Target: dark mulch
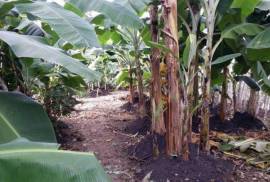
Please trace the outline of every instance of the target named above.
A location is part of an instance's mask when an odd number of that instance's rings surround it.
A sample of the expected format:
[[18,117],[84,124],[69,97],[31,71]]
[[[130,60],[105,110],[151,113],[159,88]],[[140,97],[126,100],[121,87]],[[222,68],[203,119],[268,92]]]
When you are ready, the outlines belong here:
[[[141,180],[151,172],[151,177],[150,179],[156,182],[166,182],[167,178],[171,182],[193,181],[196,182],[223,182],[236,181],[237,177],[236,171],[238,168],[232,161],[223,159],[221,153],[214,151],[210,155],[199,153],[198,146],[194,144],[190,146],[190,161],[184,161],[180,158],[167,157],[166,155],[162,154],[156,159],[153,158],[153,136],[149,134],[151,125],[151,121],[149,117],[144,118],[138,119],[132,122],[126,127],[125,131],[132,134],[138,133],[146,136],[140,142],[133,145],[128,148],[128,154],[131,160],[132,159],[140,162],[141,166],[141,171],[136,174],[138,179]],[[210,129],[227,133],[239,133],[243,131],[262,131],[267,127],[259,120],[252,117],[246,113],[236,113],[233,119],[222,123],[217,115],[211,117],[210,124]],[[193,129],[198,132],[199,120],[194,120]],[[165,141],[159,139],[158,141],[160,148],[165,149]]]
[[[133,159],[141,161],[144,161],[153,157],[153,135],[149,135],[151,134],[147,135],[139,142],[135,144],[130,146],[128,149],[128,155]],[[166,145],[165,142],[164,137],[158,137],[157,135],[157,140],[159,148],[160,151],[164,152],[165,146]]]
[[137,134],[137,133],[141,135],[145,135],[150,132],[151,124],[151,118],[150,118],[147,116],[146,116],[142,118],[137,118],[137,119],[127,124],[125,128],[124,129],[125,132],[131,134]]
[[[234,117],[230,120],[225,120],[227,121],[222,122],[217,114],[214,114],[210,119],[210,130],[212,131],[216,131],[220,132],[229,133],[241,134],[247,131],[262,131],[267,130],[267,128],[264,123],[260,120],[256,118],[254,118],[250,115],[247,113],[243,113],[237,112]],[[148,117],[139,118],[128,124],[127,125],[125,129],[125,132],[132,134],[134,134],[138,133],[142,135],[145,135],[150,132],[151,128],[151,118],[147,116]],[[193,122],[193,132],[197,133],[199,132],[200,120],[198,117],[194,117]],[[129,103],[126,104],[121,107],[127,111],[132,112],[137,109],[136,108],[135,106]]]
[[89,96],[92,98],[96,98],[98,96],[105,96],[109,95],[113,90],[113,89],[109,87],[110,88],[104,89],[105,88],[100,88],[98,92],[98,95],[97,94],[97,89],[93,90],[89,92]]
[[[227,133],[242,133],[245,131],[259,131],[266,130],[267,128],[262,121],[258,119],[253,117],[249,114],[245,112],[246,113],[243,113],[237,112],[231,120],[227,120],[223,122],[222,122],[217,114],[214,114],[210,119],[210,130],[212,130]],[[193,131],[195,132],[199,132],[200,119],[198,118],[194,118],[193,123]]]
[[85,140],[84,139],[81,134],[80,134],[77,132],[73,132],[72,130],[72,126],[65,123],[66,122],[61,121],[57,121],[54,123],[54,127],[56,135],[56,136],[58,143],[64,146],[67,143],[81,141]]
[[[129,148],[129,153],[132,158],[141,161],[141,171],[137,173],[137,178],[141,180],[152,171],[150,179],[156,182],[165,182],[168,180],[171,182],[193,181],[204,182],[209,182],[213,181],[218,182],[224,182],[231,181],[233,174],[234,165],[231,161],[225,160],[213,155],[199,154],[198,147],[197,145],[191,145],[190,150],[191,161],[184,161],[180,158],[167,157],[163,154],[155,160],[152,156],[152,136],[148,136],[139,143]],[[162,146],[165,143],[161,143]]]
[[136,110],[136,106],[133,104],[129,102],[126,103],[120,107],[122,110],[129,112],[135,112]]

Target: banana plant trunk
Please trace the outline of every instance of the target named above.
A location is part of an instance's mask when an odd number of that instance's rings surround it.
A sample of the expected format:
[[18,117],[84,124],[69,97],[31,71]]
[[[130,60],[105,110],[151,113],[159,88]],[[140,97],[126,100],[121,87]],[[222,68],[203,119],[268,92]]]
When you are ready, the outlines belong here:
[[[200,149],[204,151],[208,151],[209,149],[209,127],[210,109],[210,104],[211,100],[210,91],[211,84],[210,86],[211,80],[210,82],[211,76],[211,68],[208,67],[210,66],[206,66],[205,71],[205,75],[203,89],[203,97],[201,113],[201,122],[200,141]],[[207,60],[205,64],[209,63]]]
[[129,101],[132,105],[134,102],[134,90],[133,79],[133,75],[132,66],[130,66],[129,71],[129,88],[130,96]]
[[[193,90],[195,85],[195,81],[199,81],[194,79],[196,73],[198,68],[197,61],[197,52],[196,54],[192,60],[190,66],[188,78],[192,78],[187,86],[187,93],[183,92],[185,96],[185,111],[184,109],[185,117],[183,123],[183,131],[182,135],[183,139],[182,144],[183,148],[182,153],[184,161],[189,159],[189,143],[192,143],[192,124],[194,113],[193,109],[197,107],[194,103],[195,98],[194,91],[196,90]],[[184,87],[183,90],[184,92]]]
[[232,80],[233,88],[233,116],[237,111],[237,106],[238,100],[236,91],[237,89],[237,84],[236,80]]
[[143,81],[141,65],[139,55],[136,55],[135,58],[137,74],[138,87],[139,101],[139,112],[142,117],[144,117],[145,113],[145,100],[144,96]]
[[166,47],[171,50],[166,56],[167,71],[168,89],[168,98],[166,125],[167,129],[166,138],[166,151],[168,155],[173,156],[177,156],[181,154],[182,146],[182,120],[183,114],[180,114],[180,104],[179,81],[179,66],[178,62],[179,54],[178,33],[177,16],[177,0],[162,0],[163,12],[164,26],[163,33]]
[[220,108],[220,112],[219,114],[221,121],[225,121],[226,117],[227,105],[227,98],[228,82],[228,69],[226,66],[223,70],[223,74],[224,78],[222,86],[221,99]]
[[[161,87],[160,63],[160,56],[161,52],[158,48],[154,48],[152,49],[151,58],[152,80],[152,90],[151,88],[152,94],[151,102],[152,104],[152,132],[154,136],[153,145],[154,156],[157,157],[160,153],[159,149],[160,147],[158,141],[159,136],[163,137],[165,135],[166,131],[164,120],[163,105]],[[152,41],[158,43],[159,41],[158,17],[158,5],[154,4],[150,6],[151,31]]]
[[257,90],[251,89],[250,90],[250,95],[249,99],[247,103],[247,111],[251,116],[255,118],[256,116],[258,103],[259,97],[259,92],[255,91]]
[[209,123],[210,115],[211,93],[211,65],[214,53],[217,47],[222,40],[221,38],[214,46],[213,44],[215,25],[216,17],[217,17],[216,13],[219,2],[219,0],[204,0],[204,3],[206,14],[207,39],[206,43],[205,56],[204,54],[205,61],[203,67],[203,73],[204,77],[203,79],[202,98],[201,119],[200,143],[200,149],[203,151],[208,152],[210,148],[209,143]]
[[[193,84],[193,108],[194,108],[198,107],[199,103],[199,77],[198,73],[199,67],[199,57],[198,52],[197,50],[194,65],[195,66],[195,70],[194,70],[196,74],[195,73]],[[199,113],[196,111],[195,110],[194,115],[196,115]]]

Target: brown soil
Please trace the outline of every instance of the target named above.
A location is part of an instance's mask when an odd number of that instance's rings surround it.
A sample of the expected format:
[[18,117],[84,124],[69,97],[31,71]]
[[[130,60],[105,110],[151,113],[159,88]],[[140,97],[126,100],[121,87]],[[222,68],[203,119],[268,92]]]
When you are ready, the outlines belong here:
[[[215,150],[211,150],[210,154],[200,153],[197,145],[194,144],[190,145],[190,161],[185,161],[180,158],[182,157],[177,158],[173,157],[168,157],[162,154],[157,158],[152,157],[152,139],[151,135],[146,135],[140,142],[135,144],[129,148],[129,153],[132,157],[134,159],[141,162],[140,169],[138,173],[136,173],[136,177],[141,181],[147,177],[149,181],[160,182],[167,182],[168,180],[171,182],[184,182],[188,181],[193,182],[242,182],[250,181],[259,182],[267,182],[270,180],[270,176],[266,174],[266,172],[261,171],[251,166],[247,166],[244,161],[231,159],[222,155],[223,154]],[[162,142],[158,144],[162,146],[166,145]]]
[[[225,158],[219,155],[204,156],[195,157],[189,162],[185,162],[180,159],[165,158],[163,155],[159,158],[154,160],[152,157],[152,139],[148,132],[141,129],[149,126],[149,124],[145,125],[143,121],[147,122],[147,118],[138,119],[135,113],[127,111],[120,107],[127,102],[121,98],[126,98],[128,92],[122,91],[114,92],[108,95],[95,98],[84,98],[79,101],[83,102],[75,107],[76,111],[72,112],[70,116],[61,118],[61,122],[57,123],[58,142],[62,144],[62,148],[70,150],[88,152],[93,151],[104,167],[106,171],[111,177],[114,182],[139,182],[152,171],[151,177],[154,181],[159,182],[176,181],[197,181],[201,182],[215,180],[219,182],[226,181],[255,181],[262,182],[270,181],[270,177],[264,173],[245,165],[240,161],[229,161]],[[197,155],[196,146],[193,146],[192,155]]]
[[146,135],[150,132],[151,124],[151,118],[150,118],[147,116],[146,116],[142,118],[139,118],[127,124],[127,125],[124,130],[126,132],[134,135],[135,134]]
[[61,125],[58,139],[64,149],[87,152],[93,151],[104,167],[107,172],[115,182],[124,182],[128,181],[131,182],[135,181],[134,173],[138,170],[138,164],[134,161],[130,160],[127,151],[128,146],[137,141],[139,137],[127,134],[122,131],[127,123],[136,119],[136,116],[132,113],[124,111],[120,108],[126,101],[119,99],[127,94],[126,92],[115,92],[108,95],[95,98],[81,98],[82,104],[75,106],[77,111],[72,113],[69,117],[65,117],[61,119]]
[[110,94],[114,89],[110,86],[106,89],[104,88],[98,88],[100,89],[95,88],[94,90],[89,91],[89,96],[92,98],[94,98],[102,96],[106,96]]

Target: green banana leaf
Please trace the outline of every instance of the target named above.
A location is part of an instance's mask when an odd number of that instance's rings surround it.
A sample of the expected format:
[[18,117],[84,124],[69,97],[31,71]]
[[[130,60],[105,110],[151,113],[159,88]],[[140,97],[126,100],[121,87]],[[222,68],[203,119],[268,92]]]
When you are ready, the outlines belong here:
[[92,1],[86,0],[70,0],[67,2],[69,2],[77,7],[82,11],[84,12],[91,11],[95,11],[100,13],[104,15],[108,18],[113,22],[120,25],[129,27],[134,28],[141,28],[143,25],[142,21],[139,18],[135,12],[130,10],[128,7],[122,5],[116,1],[100,0],[90,0]]
[[38,58],[46,60],[48,62],[62,66],[71,72],[81,76],[88,82],[92,81],[99,80],[101,74],[90,69],[79,61],[70,57],[64,53],[59,49],[47,45],[43,39],[37,37],[17,34],[17,33],[5,31],[0,31],[0,39],[7,43],[11,48],[16,56],[20,58]]
[[270,10],[270,0],[261,0],[261,1],[257,7],[259,9],[265,11]]
[[256,36],[247,46],[247,55],[250,60],[257,61],[269,61],[270,59],[269,50],[270,52],[270,28],[267,29]]
[[60,145],[56,143],[52,143],[38,142],[34,142],[27,140],[29,139],[23,138],[18,138],[8,143],[2,144],[0,144],[0,152],[3,151],[11,150],[22,149],[20,150],[27,149],[53,149],[57,150],[58,149]]
[[19,3],[23,3],[32,2],[29,0],[0,0],[0,18],[1,18],[7,15],[5,14],[8,13],[13,7],[14,9],[14,5]]
[[254,77],[257,81],[258,82],[260,83],[261,88],[266,94],[270,95],[270,80],[268,78],[269,74],[270,73],[266,71],[266,68],[269,67],[269,63],[265,62],[261,62],[257,61],[255,65],[254,63],[251,68],[252,73]]
[[120,83],[121,85],[123,81],[124,82],[128,83],[130,79],[129,75],[129,71],[127,69],[123,69],[125,70],[120,71],[117,76],[116,75],[115,82],[119,85]]
[[122,1],[118,1],[118,3],[126,7],[128,7],[132,10],[134,10],[137,12],[135,13],[140,13],[147,8],[147,5],[153,1],[151,0],[120,0]]
[[0,181],[3,182],[109,182],[111,181],[105,173],[103,169],[95,157],[92,153],[80,153],[76,152],[60,151],[49,149],[14,149],[12,150],[8,150],[0,151]]
[[243,81],[245,83],[252,89],[256,91],[260,91],[261,90],[259,85],[258,84],[253,78],[246,76],[237,76],[236,75],[235,80],[239,82],[239,81]]
[[236,54],[231,54],[223,56],[218,58],[212,62],[212,65],[215,65],[223,63],[228,61],[232,61],[231,60],[241,56],[241,53],[234,53]]
[[70,11],[65,9],[59,5],[55,3],[39,2],[30,3],[19,4],[15,7],[22,13],[29,13],[39,18],[49,24],[58,35],[65,40],[80,48],[91,47],[99,47],[99,45],[95,31],[93,26],[81,17]]
[[239,8],[241,9],[241,13],[242,19],[243,19],[252,13],[257,6],[260,2],[262,0],[234,0],[231,6],[231,8]]
[[228,28],[222,32],[222,38],[225,39],[237,39],[240,35],[255,36],[259,33],[261,33],[264,29],[264,27],[260,25],[251,23],[241,23],[243,24],[236,25]]
[[0,144],[6,143],[19,138],[23,137],[28,139],[32,141],[43,142],[56,143],[56,139],[54,131],[50,120],[40,104],[36,103],[30,98],[20,93],[12,92],[0,92]]

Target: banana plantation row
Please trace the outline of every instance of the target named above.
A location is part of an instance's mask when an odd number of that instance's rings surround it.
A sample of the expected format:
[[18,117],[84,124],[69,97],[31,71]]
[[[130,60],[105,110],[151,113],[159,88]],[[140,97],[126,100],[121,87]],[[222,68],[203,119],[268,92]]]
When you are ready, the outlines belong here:
[[[0,38],[1,42],[0,63],[0,105],[0,167],[0,181],[16,181],[15,178],[29,182],[26,174],[31,174],[32,181],[47,181],[52,174],[56,181],[109,181],[109,180],[93,155],[59,150],[51,122],[41,107],[33,99],[42,104],[50,118],[56,120],[60,116],[69,112],[77,102],[74,95],[84,95],[89,87],[105,87],[110,86],[130,89],[130,103],[134,102],[137,87],[139,98],[139,111],[141,118],[147,114],[145,93],[149,91],[151,107],[152,126],[151,131],[154,136],[153,147],[154,155],[157,156],[165,151],[168,156],[180,156],[185,160],[190,160],[189,145],[192,141],[192,122],[194,117],[200,117],[200,150],[209,153],[209,121],[215,93],[218,92],[221,97],[219,115],[222,121],[226,120],[229,110],[228,105],[231,100],[233,114],[239,111],[241,84],[245,83],[250,89],[250,95],[244,110],[256,117],[260,90],[267,96],[270,92],[270,53],[270,41],[269,16],[270,4],[268,0],[123,0],[119,1],[97,0],[40,1],[24,0],[0,1]],[[160,137],[166,139],[166,148],[162,149],[158,141]],[[40,180],[40,170],[48,176]],[[77,162],[72,167],[68,167],[76,158]],[[16,176],[10,172],[17,168]]]

